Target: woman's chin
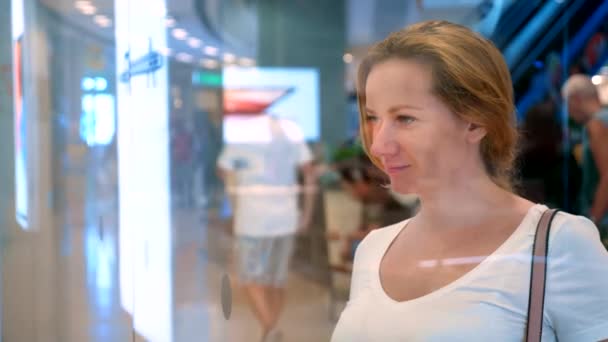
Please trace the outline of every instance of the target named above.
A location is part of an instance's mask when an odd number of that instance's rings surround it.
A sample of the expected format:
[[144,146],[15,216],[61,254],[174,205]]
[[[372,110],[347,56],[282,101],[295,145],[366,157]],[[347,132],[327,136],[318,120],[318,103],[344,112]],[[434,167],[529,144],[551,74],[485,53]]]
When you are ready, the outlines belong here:
[[403,182],[399,182],[391,181],[389,188],[391,192],[396,194],[405,196],[416,195],[416,191],[415,187],[411,184],[404,184]]
[[390,192],[391,197],[395,200],[403,205],[408,206],[412,206],[416,204],[418,200],[419,196],[413,191],[405,191],[401,192],[397,191],[391,187]]

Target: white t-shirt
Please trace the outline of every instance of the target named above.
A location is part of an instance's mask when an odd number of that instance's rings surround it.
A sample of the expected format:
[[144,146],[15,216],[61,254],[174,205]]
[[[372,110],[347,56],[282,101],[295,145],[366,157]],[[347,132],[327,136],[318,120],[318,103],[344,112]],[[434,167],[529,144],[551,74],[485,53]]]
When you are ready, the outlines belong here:
[[[332,342],[380,341],[523,341],[527,315],[531,254],[535,230],[545,205],[534,205],[514,233],[492,254],[471,271],[450,284],[422,297],[400,303],[389,297],[381,286],[379,275],[380,261],[391,243],[405,225],[406,221],[375,231],[365,238],[356,251],[352,279],[350,300],[342,314],[332,337]],[[550,233],[547,278],[542,341],[578,342],[595,341],[608,338],[608,254],[600,242],[597,228],[586,218],[561,212],[554,218]]]
[[290,121],[271,118],[265,115],[246,120],[250,137],[249,141],[225,144],[218,160],[218,167],[235,172],[236,178],[234,188],[228,191],[236,191],[236,202],[234,211],[235,234],[250,236],[278,236],[296,233],[298,214],[297,200],[298,196],[297,168],[301,165],[311,161],[312,155],[298,126]]

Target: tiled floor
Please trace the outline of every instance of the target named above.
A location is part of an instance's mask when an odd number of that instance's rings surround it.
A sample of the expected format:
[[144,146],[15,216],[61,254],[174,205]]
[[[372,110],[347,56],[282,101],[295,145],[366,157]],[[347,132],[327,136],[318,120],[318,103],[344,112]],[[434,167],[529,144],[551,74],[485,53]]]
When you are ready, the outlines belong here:
[[[176,279],[175,284],[177,341],[202,341],[199,336],[207,336],[209,341],[256,341],[255,337],[261,333],[254,317],[248,306],[247,301],[234,276],[232,258],[232,239],[222,227],[210,226],[206,229],[200,228],[194,223],[195,219],[190,214],[182,213],[183,223],[191,220],[191,224],[181,224],[182,239],[177,238],[179,247],[176,253]],[[286,307],[279,325],[284,334],[284,341],[329,341],[333,326],[328,317],[328,292],[323,286],[294,271],[289,274],[287,289]],[[223,317],[220,293],[221,280],[226,273],[230,277],[233,288],[233,304],[232,315],[228,321]],[[194,230],[204,234],[209,239],[198,242]]]

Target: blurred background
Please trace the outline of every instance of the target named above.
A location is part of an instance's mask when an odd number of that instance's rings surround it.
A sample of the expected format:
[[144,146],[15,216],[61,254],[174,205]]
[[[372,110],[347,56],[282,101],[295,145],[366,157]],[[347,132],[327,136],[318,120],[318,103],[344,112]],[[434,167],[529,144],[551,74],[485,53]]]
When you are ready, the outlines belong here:
[[[355,89],[356,67],[371,44],[407,25],[427,19],[443,19],[466,25],[494,42],[504,55],[513,77],[519,126],[522,131],[520,192],[532,200],[579,214],[578,196],[581,179],[581,128],[569,119],[559,88],[572,72],[590,75],[605,105],[608,101],[608,0],[81,0],[5,0],[0,3],[0,303],[1,341],[256,341],[261,331],[238,281],[234,225],[235,205],[228,182],[216,173],[220,154],[226,146],[265,143],[274,135],[253,120],[264,116],[290,123],[281,135],[299,138],[311,151],[314,203],[308,229],[296,236],[286,287],[286,307],[279,321],[284,341],[328,341],[348,295],[352,258],[357,244],[370,230],[414,216],[418,203],[415,197],[393,194],[382,186],[384,178],[366,157],[357,138],[358,124]],[[305,184],[301,173],[294,184]]]

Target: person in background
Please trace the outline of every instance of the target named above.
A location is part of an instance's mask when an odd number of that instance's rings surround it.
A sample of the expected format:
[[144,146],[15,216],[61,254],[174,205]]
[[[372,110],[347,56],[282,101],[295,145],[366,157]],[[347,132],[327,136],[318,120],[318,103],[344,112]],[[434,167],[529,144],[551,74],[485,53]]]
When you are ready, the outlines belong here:
[[[531,201],[544,203],[551,206],[558,207],[571,213],[580,213],[577,201],[580,189],[580,168],[572,152],[565,153],[562,130],[558,115],[557,107],[552,98],[548,98],[533,107],[526,115],[520,127],[521,137],[521,148],[518,163],[520,170],[521,183],[519,186],[521,195]],[[568,172],[566,178],[564,172]]]
[[580,196],[582,212],[590,218],[600,229],[605,244],[608,244],[607,236],[608,222],[608,109],[602,107],[596,87],[588,76],[581,74],[573,74],[564,84],[562,88],[562,96],[566,100],[570,117],[577,123],[583,126],[582,157],[582,183]]
[[193,189],[194,173],[193,163],[194,151],[194,139],[191,127],[183,120],[176,120],[173,129],[171,136],[172,161],[174,166],[173,170],[175,171],[174,178],[174,182],[176,189],[178,206],[189,208],[193,205],[194,197]]
[[[509,70],[499,50],[489,41],[466,27],[444,21],[424,21],[392,34],[371,48],[359,67],[358,90],[362,140],[371,158],[389,177],[391,189],[397,193],[418,195],[421,207],[413,218],[373,231],[358,245],[353,266],[350,297],[335,329],[332,341],[521,341],[525,339],[533,243],[537,225],[547,206],[528,201],[513,192],[512,181],[518,136],[514,115],[513,90]],[[601,243],[596,226],[587,218],[562,212],[555,216],[550,230],[543,315],[542,341],[596,341],[608,339],[608,253]]]
[[551,203],[555,205],[559,204],[557,196],[551,196],[551,192],[559,190],[562,183],[560,172],[562,168],[561,159],[561,128],[555,114],[554,107],[550,101],[546,101],[535,106],[527,113],[521,126],[522,138],[522,149],[519,157],[522,182],[522,196],[534,202]]
[[[254,313],[262,326],[262,341],[279,341],[283,333],[276,327],[284,305],[285,290],[289,261],[293,253],[295,233],[305,231],[310,224],[313,212],[315,178],[311,152],[300,129],[295,123],[264,114],[247,119],[247,132],[243,132],[242,136],[250,136],[250,140],[225,144],[218,160],[220,178],[224,179],[234,207],[234,229],[237,245],[239,278],[244,287]],[[302,214],[298,215],[298,196],[300,190],[304,190]],[[299,171],[303,174],[304,186],[300,188],[297,175]]]
[[375,166],[366,154],[358,138],[345,142],[335,157],[335,167],[340,175],[340,185],[351,197],[362,203],[361,226],[347,236],[342,252],[343,261],[352,262],[356,248],[361,241],[373,230],[410,218],[415,212],[415,206],[404,206],[396,200],[391,192],[382,186],[387,180],[385,174]]

